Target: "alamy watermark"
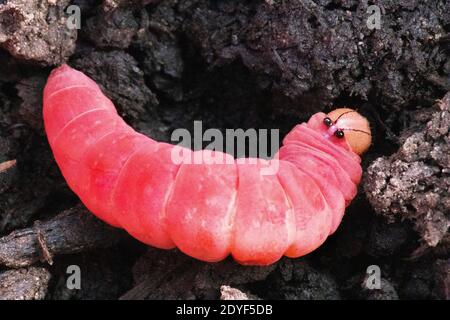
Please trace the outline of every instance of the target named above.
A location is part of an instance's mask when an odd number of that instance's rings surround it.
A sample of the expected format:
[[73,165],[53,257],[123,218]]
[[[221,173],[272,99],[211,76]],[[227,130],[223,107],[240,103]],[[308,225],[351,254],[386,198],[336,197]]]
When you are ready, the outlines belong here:
[[377,265],[371,265],[369,266],[368,266],[366,271],[365,286],[368,289],[372,290],[377,289],[381,289],[381,270],[379,266]]
[[[376,5],[370,5],[367,9],[366,13],[370,15],[369,16],[366,21],[366,25],[368,29],[372,30],[376,29],[377,30],[381,30],[381,16],[384,12],[380,6]],[[81,8],[77,5],[71,5],[67,7],[66,12],[69,15],[66,22],[67,28],[71,30],[76,29],[78,30],[81,29]]]
[[77,265],[71,265],[67,267],[66,272],[69,276],[67,278],[66,283],[66,287],[71,290],[80,290],[81,288],[81,268]]
[[66,22],[66,25],[69,30],[72,30],[77,29],[77,30],[81,29],[81,10],[79,6],[75,5],[71,5],[67,7],[66,12],[69,15]]
[[382,11],[380,7],[376,5],[370,5],[367,10],[367,13],[371,15],[366,19],[366,25],[369,30],[373,30],[375,29],[380,30],[381,28],[381,17]]
[[[259,164],[261,167],[261,175],[267,175],[277,174],[279,163],[274,159],[266,161],[259,159],[269,159],[276,153],[279,148],[279,129],[226,129],[224,134],[220,129],[208,129],[203,132],[203,126],[202,121],[194,121],[194,126],[193,135],[186,129],[178,129],[174,130],[171,136],[171,141],[176,144],[172,151],[171,158],[173,163],[178,164],[231,164],[235,163],[242,164]],[[191,149],[198,150],[202,149],[204,143],[208,143],[204,151],[191,152]]]

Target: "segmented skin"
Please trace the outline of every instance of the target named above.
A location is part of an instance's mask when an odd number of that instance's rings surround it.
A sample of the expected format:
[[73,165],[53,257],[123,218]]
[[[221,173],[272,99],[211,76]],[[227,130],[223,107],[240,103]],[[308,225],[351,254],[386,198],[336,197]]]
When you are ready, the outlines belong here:
[[[149,245],[164,249],[177,247],[186,254],[203,261],[214,262],[222,260],[231,254],[239,263],[250,265],[266,265],[274,263],[284,255],[295,258],[308,254],[320,246],[339,226],[346,207],[355,195],[361,175],[360,157],[351,151],[344,139],[324,135],[327,129],[322,122],[326,114],[316,113],[307,123],[299,124],[286,136],[276,157],[270,161],[258,159],[255,164],[239,163],[230,156],[216,151],[195,151],[196,155],[209,156],[222,156],[228,160],[224,164],[206,163],[199,164],[175,163],[171,157],[174,146],[158,142],[135,131],[122,120],[111,101],[105,96],[95,82],[80,72],[64,64],[51,73],[44,91],[43,113],[47,137],[57,163],[68,184],[90,211],[107,223],[124,229],[137,239]],[[261,168],[275,163],[279,166],[275,174],[262,174]],[[193,151],[185,150],[184,156],[194,155]]]

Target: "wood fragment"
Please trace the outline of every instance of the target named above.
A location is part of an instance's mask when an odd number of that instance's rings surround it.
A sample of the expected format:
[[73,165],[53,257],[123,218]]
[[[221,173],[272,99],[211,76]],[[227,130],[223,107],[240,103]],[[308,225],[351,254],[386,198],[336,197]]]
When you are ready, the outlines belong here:
[[53,218],[45,222],[40,223],[38,228],[34,227],[17,230],[6,236],[0,239],[0,264],[12,268],[19,268],[32,265],[34,263],[39,262],[43,257],[50,265],[54,256],[62,254],[71,254],[85,251],[97,248],[103,248],[111,246],[117,243],[124,234],[119,230],[108,226],[97,219],[83,207],[79,206],[65,211]]
[[[230,258],[214,264],[202,262],[186,256],[177,250],[166,251],[149,248],[147,252],[136,263],[133,269],[134,279],[134,287],[120,297],[121,300],[184,299],[216,299],[220,297],[219,289],[224,284],[232,286],[241,286],[248,283],[265,280],[275,269],[276,265],[261,267],[240,265]],[[249,299],[258,299],[253,296]]]
[[38,219],[34,224],[37,231],[37,238],[42,255],[42,260],[46,261],[49,265],[53,265],[53,258],[51,253],[50,252],[46,243],[44,235],[40,227],[41,222]]
[[13,179],[13,177],[16,171],[16,165],[17,161],[15,160],[11,160],[0,163],[0,193],[1,193],[7,190],[10,186]]
[[8,161],[7,161],[0,163],[0,173],[2,173],[7,170],[11,168],[16,165],[16,160],[10,160]]
[[220,288],[220,294],[221,292],[220,300],[260,300],[259,298],[253,295],[245,293],[238,289],[226,285],[222,285]]

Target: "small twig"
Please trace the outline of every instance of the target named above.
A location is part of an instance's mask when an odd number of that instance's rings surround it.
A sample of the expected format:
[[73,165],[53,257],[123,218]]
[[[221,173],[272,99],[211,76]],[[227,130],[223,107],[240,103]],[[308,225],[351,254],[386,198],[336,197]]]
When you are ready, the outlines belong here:
[[8,161],[7,161],[0,163],[0,173],[4,172],[9,169],[15,166],[17,162],[16,160],[10,160]]
[[0,194],[6,190],[11,186],[16,170],[15,170],[17,162],[16,160],[11,160],[0,163]]
[[43,260],[47,262],[49,265],[53,265],[53,258],[46,243],[44,235],[40,227],[41,224],[39,220],[35,221],[34,226],[37,232],[37,238],[41,251]]

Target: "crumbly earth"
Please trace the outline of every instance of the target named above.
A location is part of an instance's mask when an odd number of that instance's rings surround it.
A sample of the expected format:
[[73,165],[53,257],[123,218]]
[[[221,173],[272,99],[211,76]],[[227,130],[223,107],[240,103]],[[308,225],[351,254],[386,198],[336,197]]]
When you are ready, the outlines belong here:
[[12,55],[21,60],[37,62],[43,65],[51,65],[65,61],[74,51],[77,32],[76,28],[66,27],[72,23],[63,10],[69,5],[70,0],[56,1],[49,1],[7,0],[0,2],[0,46],[6,49]]
[[[370,29],[366,23],[370,17],[367,1],[347,0],[282,1],[136,0],[72,1],[0,0],[0,280],[0,299],[153,299],[186,298],[193,299],[246,297],[252,299],[450,299],[449,175],[450,23],[450,1],[377,0],[381,13],[380,29]],[[323,246],[308,256],[294,260],[285,258],[270,267],[243,267],[228,259],[215,265],[192,260],[176,250],[166,251],[146,247],[122,232],[107,227],[87,214],[61,177],[46,140],[42,124],[42,90],[51,68],[65,61],[94,78],[118,107],[120,113],[134,128],[161,141],[169,141],[174,128],[192,129],[194,120],[203,120],[203,128],[279,128],[281,137],[297,123],[305,120],[315,111],[328,111],[335,106],[355,107],[370,119],[373,133],[373,145],[363,159],[364,179],[357,197],[349,207],[341,227]],[[83,272],[81,290],[69,290],[66,285],[67,268],[76,264]],[[66,8],[71,4],[81,8],[81,29],[69,29]],[[371,266],[378,266],[381,273],[380,289],[372,290],[367,285]]]
[[18,269],[6,271],[0,274],[0,300],[41,300],[45,298],[48,289],[48,285],[51,275],[45,268],[31,267],[27,269]]
[[365,176],[364,189],[368,199],[377,213],[386,217],[389,222],[397,219],[413,221],[417,230],[427,245],[432,246],[438,245],[444,237],[448,236],[448,230],[450,226],[450,91],[429,113],[421,114],[417,121],[417,130],[408,130],[400,137],[403,142],[397,153],[387,157],[381,157],[374,161],[368,168]]

